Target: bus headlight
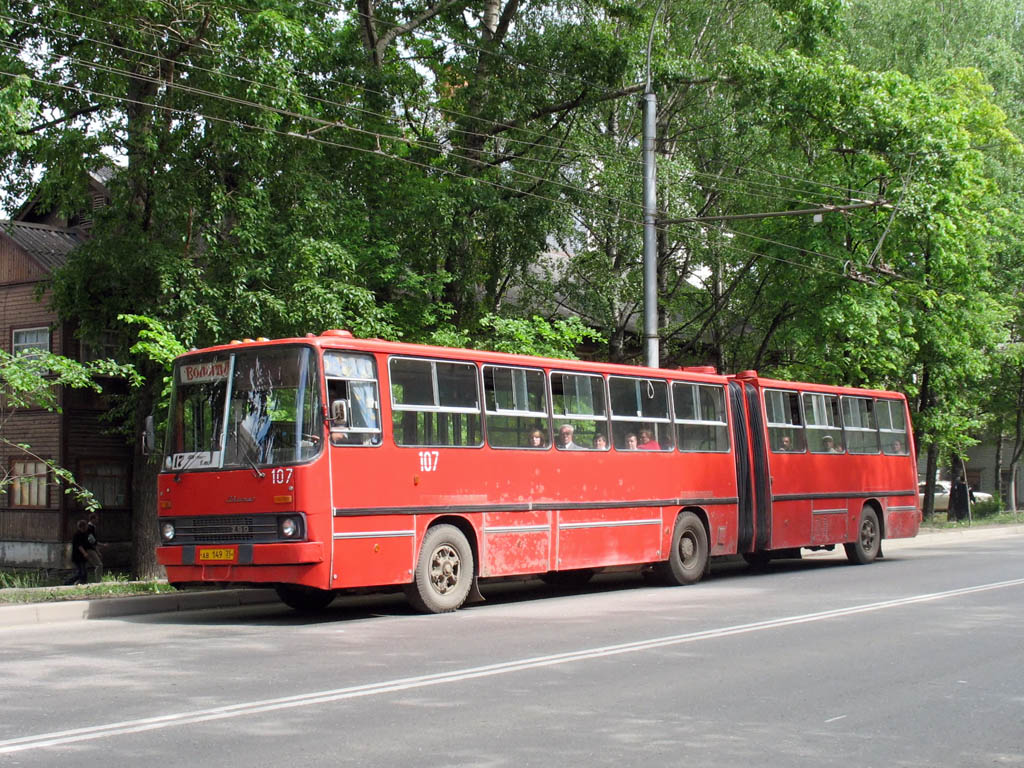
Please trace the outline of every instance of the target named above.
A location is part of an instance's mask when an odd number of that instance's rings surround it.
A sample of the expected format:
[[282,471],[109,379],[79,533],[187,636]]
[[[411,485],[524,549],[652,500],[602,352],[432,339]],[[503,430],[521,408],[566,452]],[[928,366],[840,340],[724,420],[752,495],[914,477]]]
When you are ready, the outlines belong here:
[[176,533],[174,524],[168,521],[161,524],[161,536],[164,542],[171,542],[174,538]]
[[290,539],[300,538],[302,534],[302,530],[301,519],[289,516],[285,517],[279,519],[279,530],[283,538]]

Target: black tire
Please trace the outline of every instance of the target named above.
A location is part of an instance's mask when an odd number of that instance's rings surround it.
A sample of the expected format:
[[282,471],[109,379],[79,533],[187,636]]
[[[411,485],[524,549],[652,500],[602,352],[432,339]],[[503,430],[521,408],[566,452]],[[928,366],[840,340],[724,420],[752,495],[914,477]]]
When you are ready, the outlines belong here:
[[589,582],[595,573],[594,569],[575,569],[577,570],[555,571],[541,574],[539,578],[546,584],[558,589],[568,589],[568,590],[581,588]]
[[428,529],[423,540],[413,580],[405,589],[407,599],[416,610],[428,613],[443,613],[457,610],[466,600],[474,579],[474,563],[472,550],[464,534],[453,525],[441,524]]
[[875,560],[879,554],[881,546],[881,531],[876,511],[871,506],[865,506],[860,515],[856,539],[852,542],[845,543],[844,547],[848,560],[853,564],[868,564]]
[[708,563],[709,551],[707,533],[701,520],[692,512],[682,512],[677,518],[673,532],[669,557],[667,561],[659,564],[658,570],[664,581],[672,586],[683,586],[699,582],[703,576]]
[[325,610],[337,596],[333,590],[325,590],[297,585],[287,584],[279,584],[274,586],[276,593],[281,601],[294,610],[304,613],[315,613]]
[[753,569],[758,570],[763,570],[767,568],[772,558],[770,553],[766,551],[759,551],[755,552],[742,553],[743,560]]

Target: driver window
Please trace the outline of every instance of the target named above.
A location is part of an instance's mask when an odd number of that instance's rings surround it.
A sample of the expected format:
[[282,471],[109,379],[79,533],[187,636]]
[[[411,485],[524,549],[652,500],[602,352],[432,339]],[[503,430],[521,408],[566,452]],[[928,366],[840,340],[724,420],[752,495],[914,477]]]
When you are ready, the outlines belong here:
[[372,356],[329,351],[324,354],[324,364],[327,381],[327,394],[330,437],[332,445],[376,446],[381,443],[380,411],[375,363]]

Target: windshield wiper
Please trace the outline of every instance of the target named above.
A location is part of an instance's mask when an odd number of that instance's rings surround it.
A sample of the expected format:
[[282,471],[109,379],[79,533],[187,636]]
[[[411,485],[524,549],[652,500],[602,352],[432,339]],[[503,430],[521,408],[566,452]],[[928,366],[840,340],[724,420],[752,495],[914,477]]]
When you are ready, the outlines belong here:
[[199,452],[193,452],[182,464],[177,470],[174,477],[175,482],[180,482],[181,474],[187,470],[197,459],[199,455]]
[[265,474],[259,467],[257,462],[247,446],[243,442],[242,449],[242,455],[245,460],[254,473],[257,478],[264,478]]

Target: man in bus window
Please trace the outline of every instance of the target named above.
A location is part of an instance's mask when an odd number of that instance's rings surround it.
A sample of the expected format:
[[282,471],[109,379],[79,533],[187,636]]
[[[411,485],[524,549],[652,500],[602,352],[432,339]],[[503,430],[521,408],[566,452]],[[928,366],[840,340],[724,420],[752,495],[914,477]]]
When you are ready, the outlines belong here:
[[632,433],[626,434],[625,443],[625,450],[636,450],[638,447],[638,440],[636,435]]
[[559,429],[558,436],[558,448],[564,450],[576,450],[581,447],[573,442],[574,428],[572,425],[567,423],[562,425]]
[[607,439],[603,433],[597,433],[594,438],[594,449],[597,450],[602,450],[602,451],[607,449]]
[[792,451],[793,449],[791,438],[789,435],[783,435],[780,442],[779,449],[781,451]]
[[826,453],[842,453],[843,449],[835,445],[833,437],[830,435],[825,435],[822,439],[822,451]]

